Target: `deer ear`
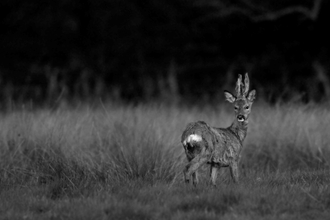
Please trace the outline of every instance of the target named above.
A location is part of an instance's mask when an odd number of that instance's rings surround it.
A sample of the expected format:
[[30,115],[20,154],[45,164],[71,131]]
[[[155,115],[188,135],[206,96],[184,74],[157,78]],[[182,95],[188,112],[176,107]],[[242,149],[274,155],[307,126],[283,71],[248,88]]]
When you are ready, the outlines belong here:
[[253,102],[256,97],[256,90],[251,90],[248,95],[247,98],[250,102]]
[[231,103],[233,103],[236,99],[236,97],[234,95],[227,91],[224,91],[225,96],[227,101]]

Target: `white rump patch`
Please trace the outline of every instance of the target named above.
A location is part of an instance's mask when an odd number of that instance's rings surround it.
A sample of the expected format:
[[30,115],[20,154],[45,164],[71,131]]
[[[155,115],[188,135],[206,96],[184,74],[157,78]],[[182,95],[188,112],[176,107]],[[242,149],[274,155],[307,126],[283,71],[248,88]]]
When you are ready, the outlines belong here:
[[198,142],[202,141],[202,137],[200,135],[194,134],[192,134],[188,136],[183,143],[185,145],[188,143],[194,142]]

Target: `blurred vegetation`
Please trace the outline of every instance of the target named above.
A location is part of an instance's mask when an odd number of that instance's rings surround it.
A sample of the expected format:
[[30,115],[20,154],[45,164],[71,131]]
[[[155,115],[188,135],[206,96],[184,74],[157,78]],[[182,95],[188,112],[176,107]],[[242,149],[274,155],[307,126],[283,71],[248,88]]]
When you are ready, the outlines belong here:
[[329,62],[329,40],[328,25],[330,4],[326,1],[318,0],[263,1],[253,0],[211,0],[207,1],[195,0],[122,0],[79,0],[37,1],[3,0],[0,4],[0,94],[4,105],[9,105],[13,101],[26,101],[54,103],[59,100],[92,100],[96,98],[134,100],[147,100],[160,99],[178,103],[182,98],[186,100],[218,100],[220,91],[233,87],[237,74],[250,73],[254,87],[258,89],[258,95],[264,97],[266,101],[287,100],[293,97],[306,101],[319,101],[330,97]]

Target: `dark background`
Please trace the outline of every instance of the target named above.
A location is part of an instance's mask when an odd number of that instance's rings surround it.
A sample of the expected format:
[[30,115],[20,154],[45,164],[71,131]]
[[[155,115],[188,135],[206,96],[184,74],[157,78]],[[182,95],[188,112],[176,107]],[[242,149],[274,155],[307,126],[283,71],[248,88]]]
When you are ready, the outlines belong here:
[[132,101],[144,101],[163,100],[176,103],[185,101],[192,102],[196,100],[210,102],[223,100],[222,89],[233,90],[237,74],[248,72],[252,81],[252,87],[258,89],[258,97],[270,102],[298,100],[318,102],[327,100],[330,96],[329,67],[329,40],[330,2],[323,0],[191,0],[32,0],[27,1],[1,0],[0,5],[0,93],[2,106],[15,102],[53,103],[65,100],[87,100],[106,99]]

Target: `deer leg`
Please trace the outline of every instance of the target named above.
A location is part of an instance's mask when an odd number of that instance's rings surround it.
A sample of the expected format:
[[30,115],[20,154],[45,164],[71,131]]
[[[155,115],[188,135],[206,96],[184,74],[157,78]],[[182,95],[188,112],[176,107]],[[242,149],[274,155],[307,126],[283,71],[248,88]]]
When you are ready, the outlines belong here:
[[196,170],[193,174],[192,172],[192,177],[193,185],[195,185],[195,187],[198,183],[198,171]]
[[239,178],[238,167],[238,163],[236,162],[234,162],[230,165],[229,169],[230,167],[230,173],[232,178],[234,182],[234,183],[238,183]]
[[216,182],[218,171],[218,167],[214,166],[215,165],[211,165],[210,172],[210,181],[213,186],[216,186]]
[[207,158],[205,156],[201,157],[202,156],[197,156],[188,163],[184,171],[184,176],[186,184],[187,183],[189,183],[190,176],[193,174],[194,182],[195,180],[194,184],[196,184],[197,177],[197,173],[196,172],[199,167],[203,164],[207,162]]

